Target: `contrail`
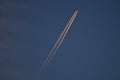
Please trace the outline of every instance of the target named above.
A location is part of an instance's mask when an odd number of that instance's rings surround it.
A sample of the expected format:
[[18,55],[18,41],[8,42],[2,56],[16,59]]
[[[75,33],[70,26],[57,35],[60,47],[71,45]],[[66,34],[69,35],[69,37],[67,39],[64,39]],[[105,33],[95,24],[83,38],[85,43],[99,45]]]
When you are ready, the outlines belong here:
[[47,67],[49,63],[52,59],[56,53],[57,50],[60,46],[62,42],[70,28],[74,20],[75,19],[78,12],[78,10],[76,10],[67,24],[65,28],[61,34],[57,41],[51,50],[49,54],[45,60],[40,70],[41,73],[42,69],[43,71],[45,67],[46,68]]

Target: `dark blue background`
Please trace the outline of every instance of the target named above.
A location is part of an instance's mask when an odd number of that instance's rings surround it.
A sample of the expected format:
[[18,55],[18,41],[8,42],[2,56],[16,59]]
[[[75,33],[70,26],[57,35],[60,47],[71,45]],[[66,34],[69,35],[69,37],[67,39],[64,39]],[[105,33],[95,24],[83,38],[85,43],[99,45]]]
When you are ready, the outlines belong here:
[[[55,56],[49,65],[46,71],[42,75],[39,80],[119,80],[120,78],[119,76],[120,72],[119,53],[120,45],[119,40],[120,42],[119,32],[120,28],[119,23],[120,16],[119,5],[119,1],[111,0],[8,0],[3,0],[0,4],[0,26],[1,26],[0,30],[1,48],[0,50],[1,56],[0,60],[1,64],[1,70],[0,76],[3,72],[10,75],[12,73],[18,75],[28,76],[31,79],[36,77],[42,64],[62,31],[72,15],[77,8],[79,11],[77,17],[74,22],[71,28],[60,47]],[[5,66],[10,66],[10,68]]]

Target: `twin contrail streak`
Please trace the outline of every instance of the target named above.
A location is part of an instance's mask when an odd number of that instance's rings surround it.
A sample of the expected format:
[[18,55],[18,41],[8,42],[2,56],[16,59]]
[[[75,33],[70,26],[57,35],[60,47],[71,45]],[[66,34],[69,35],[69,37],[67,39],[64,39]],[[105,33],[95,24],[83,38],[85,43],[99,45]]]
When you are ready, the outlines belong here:
[[51,50],[49,54],[43,64],[41,68],[41,71],[48,66],[49,63],[52,59],[56,53],[57,50],[60,46],[62,42],[69,30],[74,20],[75,19],[78,12],[78,10],[76,10],[67,24],[65,28],[61,34],[57,41]]

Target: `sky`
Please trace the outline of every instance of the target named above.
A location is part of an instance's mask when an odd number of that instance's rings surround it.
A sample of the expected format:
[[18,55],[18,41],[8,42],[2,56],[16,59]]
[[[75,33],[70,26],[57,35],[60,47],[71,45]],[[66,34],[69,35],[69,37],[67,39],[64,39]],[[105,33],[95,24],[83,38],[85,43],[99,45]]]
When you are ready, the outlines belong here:
[[61,33],[75,10],[79,11],[77,16],[63,42],[53,59],[50,63],[45,72],[41,74],[38,80],[120,80],[120,62],[119,64],[120,58],[120,52],[119,47],[120,49],[119,24],[120,26],[119,19],[120,19],[119,2],[118,0],[50,0],[52,1],[44,0],[1,0],[0,3],[0,80],[34,80],[38,75],[41,66],[47,56]]

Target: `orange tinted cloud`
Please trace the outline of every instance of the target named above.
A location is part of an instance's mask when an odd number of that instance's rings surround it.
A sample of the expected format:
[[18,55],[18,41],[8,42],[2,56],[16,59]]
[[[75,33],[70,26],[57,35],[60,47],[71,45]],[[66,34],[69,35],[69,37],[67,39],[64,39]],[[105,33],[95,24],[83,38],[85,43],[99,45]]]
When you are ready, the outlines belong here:
[[23,2],[16,1],[10,0],[6,0],[4,1],[5,0],[1,1],[0,2],[1,3],[3,4],[0,4],[0,13],[5,14],[6,14],[12,11],[13,10],[27,10],[31,8],[31,6],[30,5]]
[[3,65],[5,66],[0,66],[0,78],[6,79],[9,80],[7,79],[12,80],[31,80],[28,75],[26,75],[24,71],[20,70],[20,69],[15,67],[9,66]]
[[31,26],[30,23],[24,21],[20,21],[10,20],[6,18],[0,18],[0,31],[3,30],[11,31],[18,32],[24,31],[25,27],[27,26]]
[[23,2],[12,1],[6,0],[8,1],[4,1],[2,5],[4,6],[2,7],[11,8],[16,8],[27,9],[28,7],[28,5]]
[[[29,8],[27,4],[24,3],[11,0],[3,0],[2,5],[0,5],[0,80],[4,80],[1,78],[7,78],[7,76],[9,80],[18,80],[14,78],[17,78],[21,80],[32,80],[30,79],[32,78],[28,79],[29,77],[29,76],[25,74],[24,70],[22,71],[21,69],[17,68],[16,64],[13,63],[17,61],[16,60],[18,53],[16,51],[16,44],[14,42],[16,39],[15,38],[10,36],[9,33],[13,35],[22,34],[23,37],[26,30],[30,30],[25,26],[31,26],[31,24],[30,23],[26,21],[22,21],[22,19],[20,22],[19,18],[14,19],[11,17],[17,17],[12,14],[13,13],[18,16],[20,15],[15,13],[14,13],[17,9],[18,11],[21,10],[27,10]],[[13,64],[14,65],[9,65],[9,64]],[[0,2],[1,4],[1,0]]]

